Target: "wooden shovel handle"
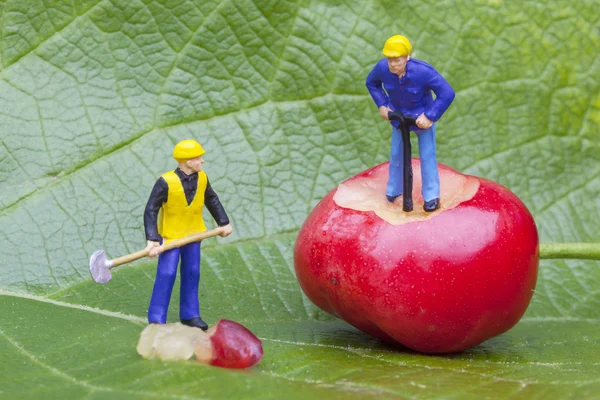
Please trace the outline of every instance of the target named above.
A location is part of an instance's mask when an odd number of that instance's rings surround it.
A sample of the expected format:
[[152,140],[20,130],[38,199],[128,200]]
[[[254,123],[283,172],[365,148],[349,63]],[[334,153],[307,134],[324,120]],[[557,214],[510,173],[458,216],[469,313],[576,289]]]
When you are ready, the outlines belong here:
[[162,246],[165,251],[186,245],[190,243],[197,242],[207,238],[219,235],[225,230],[221,226],[211,230],[195,233],[180,239],[173,240],[168,242]]
[[[219,235],[223,232],[222,226],[214,229],[189,235],[183,238],[170,241],[163,245],[163,251],[169,250],[186,245],[190,243],[197,242],[207,238]],[[110,261],[111,267],[112,268],[140,259],[144,257],[148,256],[149,251],[145,249],[131,254],[116,258]]]
[[119,257],[109,261],[110,268],[116,267],[125,264],[129,263],[147,256],[149,252],[145,249],[123,256]]

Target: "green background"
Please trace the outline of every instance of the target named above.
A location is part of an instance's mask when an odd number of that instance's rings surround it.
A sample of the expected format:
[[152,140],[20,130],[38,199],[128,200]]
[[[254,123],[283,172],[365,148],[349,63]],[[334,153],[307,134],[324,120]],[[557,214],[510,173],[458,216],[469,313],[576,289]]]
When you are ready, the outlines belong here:
[[[297,231],[313,206],[344,179],[387,159],[391,134],[363,85],[388,36],[401,33],[412,39],[414,57],[429,62],[445,76],[458,95],[438,126],[438,161],[464,172],[495,180],[511,189],[526,203],[537,221],[541,242],[600,242],[600,45],[598,1],[298,1],[88,0],[84,1],[0,0],[0,398],[17,398],[258,398],[587,399],[600,398],[600,269],[597,261],[542,261],[536,293],[527,314],[514,329],[465,353],[449,356],[429,356],[391,349],[316,309],[302,294],[293,273],[292,250]],[[194,364],[141,360],[134,348],[143,327],[156,265],[144,262],[118,269],[108,285],[96,285],[88,275],[87,259],[94,250],[105,249],[112,258],[144,248],[142,214],[149,192],[159,174],[173,168],[172,145],[185,138],[196,138],[207,149],[205,168],[236,229],[231,237],[207,240],[203,245],[201,294],[202,316],[211,324],[224,317],[244,323],[264,341],[265,355],[261,363],[248,371],[231,371]],[[175,289],[169,320],[177,321],[178,295]]]

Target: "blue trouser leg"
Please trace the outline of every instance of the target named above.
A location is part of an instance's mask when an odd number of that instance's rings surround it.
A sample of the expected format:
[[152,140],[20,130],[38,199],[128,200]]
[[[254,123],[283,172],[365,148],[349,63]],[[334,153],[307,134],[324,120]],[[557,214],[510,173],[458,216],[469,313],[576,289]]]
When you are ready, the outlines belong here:
[[159,255],[156,276],[148,313],[148,323],[166,323],[168,307],[174,283],[176,278],[177,268],[179,261],[180,249],[177,248],[166,251]]
[[402,194],[403,188],[403,149],[402,136],[401,132],[398,128],[392,127],[392,136],[389,169],[389,173],[386,191],[386,195],[391,196],[396,196]]
[[200,316],[198,293],[200,274],[201,242],[195,242],[181,247],[181,278],[180,301],[180,319],[192,319]]
[[418,132],[417,133],[420,160],[421,164],[422,188],[422,194],[425,201],[429,201],[440,197],[440,182],[438,168],[437,166],[435,140],[436,132],[436,124],[434,123],[431,128]]

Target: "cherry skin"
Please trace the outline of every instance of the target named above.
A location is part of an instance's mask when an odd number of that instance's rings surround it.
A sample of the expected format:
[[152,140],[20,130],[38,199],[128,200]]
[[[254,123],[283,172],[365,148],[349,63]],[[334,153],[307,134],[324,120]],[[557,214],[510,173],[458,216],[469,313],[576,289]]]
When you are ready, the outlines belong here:
[[263,353],[262,342],[249,330],[240,324],[231,320],[221,319],[218,323],[207,331],[212,347],[212,358],[208,364],[226,368],[248,368],[255,365],[262,359]]
[[385,198],[385,183],[387,179],[387,162],[372,168],[349,179],[325,196],[309,215],[299,233],[294,250],[295,271],[303,291],[320,308],[342,319],[366,333],[389,343],[398,344],[423,353],[448,353],[466,350],[508,330],[516,324],[527,309],[535,288],[539,257],[538,235],[534,220],[524,204],[509,189],[489,180],[465,175],[439,164],[442,208],[432,213],[422,212],[422,204],[419,159],[413,159],[415,212],[407,213],[402,212],[402,196],[390,205]]

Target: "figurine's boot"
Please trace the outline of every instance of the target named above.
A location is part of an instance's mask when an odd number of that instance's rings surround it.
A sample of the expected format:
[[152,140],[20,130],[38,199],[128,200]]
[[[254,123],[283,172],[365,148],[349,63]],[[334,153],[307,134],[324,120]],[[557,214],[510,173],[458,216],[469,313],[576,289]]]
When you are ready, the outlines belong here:
[[428,212],[432,212],[436,210],[440,207],[440,200],[439,198],[435,198],[435,199],[427,201],[424,204],[424,211]]
[[208,325],[199,317],[195,317],[197,318],[187,319],[181,319],[181,323],[188,326],[195,327],[199,328],[205,331],[208,329]]
[[387,197],[388,202],[392,203],[401,195],[389,196],[391,195],[386,195],[386,199]]

